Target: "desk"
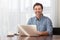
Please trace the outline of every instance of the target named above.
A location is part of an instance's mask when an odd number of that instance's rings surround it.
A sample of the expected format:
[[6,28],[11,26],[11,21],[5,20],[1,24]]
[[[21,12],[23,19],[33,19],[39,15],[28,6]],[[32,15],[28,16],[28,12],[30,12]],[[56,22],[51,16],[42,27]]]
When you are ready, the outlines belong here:
[[60,40],[60,36],[58,35],[55,35],[51,36],[46,36],[34,37],[20,37],[19,40]]
[[7,37],[8,36],[3,36],[2,39],[0,38],[2,40],[60,40],[60,35],[54,35],[52,36],[46,36],[34,37],[23,37],[15,36],[11,37],[13,36]]

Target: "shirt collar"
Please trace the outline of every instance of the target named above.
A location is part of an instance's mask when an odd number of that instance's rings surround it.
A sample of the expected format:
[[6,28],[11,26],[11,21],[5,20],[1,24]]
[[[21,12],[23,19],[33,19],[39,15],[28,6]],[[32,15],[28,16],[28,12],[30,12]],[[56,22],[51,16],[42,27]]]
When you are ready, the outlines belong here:
[[36,22],[37,20],[39,21],[43,18],[43,14],[39,20],[36,18],[36,15],[35,17]]

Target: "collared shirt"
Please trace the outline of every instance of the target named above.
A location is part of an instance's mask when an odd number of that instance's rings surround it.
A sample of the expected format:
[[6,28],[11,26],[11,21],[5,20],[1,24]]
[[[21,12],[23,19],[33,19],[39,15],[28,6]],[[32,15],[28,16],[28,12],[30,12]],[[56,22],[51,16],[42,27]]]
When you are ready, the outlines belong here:
[[46,31],[50,34],[48,35],[52,34],[53,29],[51,20],[47,17],[43,16],[39,19],[38,21],[36,17],[34,17],[30,18],[28,22],[28,25],[36,25],[37,27],[37,31],[43,32]]

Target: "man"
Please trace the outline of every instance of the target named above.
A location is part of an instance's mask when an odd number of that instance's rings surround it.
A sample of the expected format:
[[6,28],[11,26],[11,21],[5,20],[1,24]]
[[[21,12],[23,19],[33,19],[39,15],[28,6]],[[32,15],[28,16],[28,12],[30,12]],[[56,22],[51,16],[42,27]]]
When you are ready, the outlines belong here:
[[39,3],[35,3],[37,4],[34,4],[33,9],[35,13],[36,16],[29,19],[28,24],[31,25],[36,25],[37,27],[37,34],[40,35],[52,35],[53,27],[52,29],[52,24],[51,20],[47,17],[46,17],[42,14],[43,10],[43,5]]

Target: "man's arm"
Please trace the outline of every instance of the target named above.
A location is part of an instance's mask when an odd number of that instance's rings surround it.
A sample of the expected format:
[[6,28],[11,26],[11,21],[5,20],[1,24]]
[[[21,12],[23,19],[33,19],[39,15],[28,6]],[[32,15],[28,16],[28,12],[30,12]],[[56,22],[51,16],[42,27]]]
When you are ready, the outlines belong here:
[[47,32],[39,32],[38,30],[37,34],[40,35],[48,35],[50,34],[46,31]]
[[43,32],[39,32],[38,30],[37,34],[42,35],[52,35],[53,27],[52,28],[52,23],[50,19],[47,19],[46,28],[47,30]]

